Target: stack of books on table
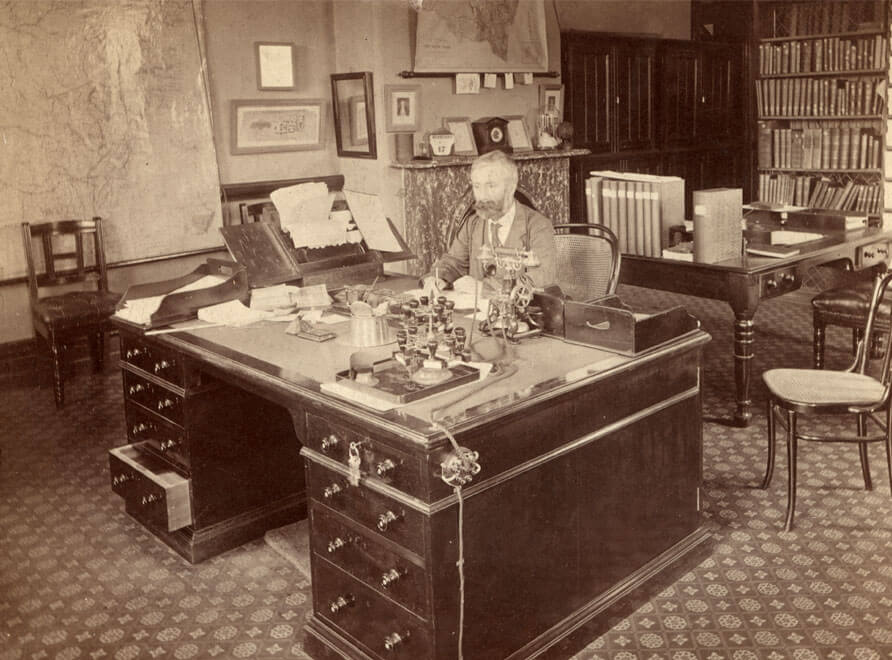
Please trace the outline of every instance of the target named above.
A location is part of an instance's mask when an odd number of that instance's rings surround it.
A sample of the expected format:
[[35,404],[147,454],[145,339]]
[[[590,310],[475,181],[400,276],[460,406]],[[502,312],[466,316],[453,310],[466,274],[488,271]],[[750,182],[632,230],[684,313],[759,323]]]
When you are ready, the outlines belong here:
[[585,184],[588,218],[588,222],[606,225],[618,237],[621,253],[658,257],[662,255],[663,248],[669,247],[669,228],[684,224],[684,179],[678,177],[608,171],[592,171]]

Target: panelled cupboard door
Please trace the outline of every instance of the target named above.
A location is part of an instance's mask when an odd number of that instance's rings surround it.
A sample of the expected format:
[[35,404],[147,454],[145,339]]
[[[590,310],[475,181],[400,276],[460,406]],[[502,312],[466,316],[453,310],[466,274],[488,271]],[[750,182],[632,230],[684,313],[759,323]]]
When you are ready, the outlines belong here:
[[661,60],[662,110],[663,144],[667,146],[678,146],[693,145],[697,137],[698,89],[697,83],[699,58],[696,50],[682,46],[665,46]]
[[616,151],[650,150],[656,147],[654,115],[654,102],[655,48],[642,45],[618,46],[615,50]]
[[574,142],[576,146],[590,149],[594,154],[612,151],[614,97],[611,89],[612,69],[611,47],[596,44],[572,44],[565,52],[564,73],[565,85],[567,112],[565,119],[574,125]]
[[733,84],[737,74],[738,59],[732,49],[727,47],[706,48],[700,60],[698,85],[699,91],[696,132],[699,139],[718,140],[726,139],[741,131],[740,118],[735,122],[735,116],[742,114],[736,111],[740,92],[738,86]]

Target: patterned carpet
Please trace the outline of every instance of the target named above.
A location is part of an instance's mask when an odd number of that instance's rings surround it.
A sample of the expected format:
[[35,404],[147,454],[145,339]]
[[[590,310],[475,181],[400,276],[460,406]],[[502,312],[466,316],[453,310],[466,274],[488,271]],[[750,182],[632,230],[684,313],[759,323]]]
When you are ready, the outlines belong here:
[[[196,566],[189,565],[130,519],[109,486],[106,450],[124,442],[120,375],[110,366],[103,375],[80,373],[69,383],[65,410],[55,412],[50,389],[16,388],[0,392],[0,660],[51,658],[261,658],[304,657],[302,626],[311,609],[310,584],[293,565],[260,539]],[[770,366],[807,366],[811,361],[809,296],[804,292],[765,303],[757,315],[757,358],[754,365],[755,420],[747,430],[709,421],[704,424],[704,515],[714,537],[707,553],[658,586],[629,598],[589,629],[576,651],[575,660],[692,659],[783,660],[892,658],[892,509],[881,446],[870,449],[875,491],[864,491],[855,448],[808,444],[801,450],[799,499],[795,531],[782,533],[786,483],[784,451],[779,452],[774,481],[766,492],[756,488],[764,469],[765,443],[764,395],[759,374]],[[619,291],[628,302],[656,300],[687,305],[714,337],[706,351],[703,405],[706,419],[729,418],[733,414],[730,310],[720,303],[623,287]],[[830,331],[827,355],[830,367],[847,363],[848,334],[836,327]]]

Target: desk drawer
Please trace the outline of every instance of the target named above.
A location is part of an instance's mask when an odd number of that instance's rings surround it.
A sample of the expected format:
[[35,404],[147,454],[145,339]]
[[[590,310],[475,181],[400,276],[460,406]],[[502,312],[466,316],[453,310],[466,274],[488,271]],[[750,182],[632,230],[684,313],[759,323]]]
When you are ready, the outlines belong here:
[[425,517],[419,512],[393,499],[375,492],[364,486],[352,487],[343,476],[311,461],[306,461],[308,492],[309,497],[339,512],[376,533],[420,555],[423,555]]
[[360,470],[363,475],[375,478],[408,494],[422,498],[422,464],[411,456],[381,442],[308,412],[306,445],[324,455],[346,466],[351,444],[356,445],[361,459]]
[[125,415],[128,438],[131,442],[143,442],[158,454],[176,463],[187,471],[191,468],[191,455],[185,431],[181,427],[169,423],[145,409],[129,401],[125,401]]
[[139,443],[116,448],[109,450],[109,459],[112,489],[117,494],[124,498],[130,508],[139,511],[141,516],[170,531],[174,531],[192,523],[192,517],[189,480],[174,472],[165,462],[143,452]]
[[868,245],[857,247],[855,267],[859,270],[873,266],[888,260],[890,255],[890,241],[881,241]]
[[181,387],[186,387],[185,365],[176,352],[160,347],[155,344],[133,335],[122,333],[121,338],[120,356],[122,361],[175,385]]
[[420,557],[407,557],[390,550],[366,531],[358,529],[327,508],[313,504],[310,511],[312,549],[315,554],[326,559],[363,582],[374,590],[395,600],[421,616],[427,616],[427,597],[424,566]]
[[126,399],[137,403],[178,425],[182,425],[183,419],[183,397],[179,394],[154,383],[136,374],[125,369],[123,375],[124,394]]
[[317,615],[348,634],[361,645],[374,657],[414,660],[432,657],[430,636],[425,622],[367,587],[360,582],[323,560],[313,561],[314,609]]

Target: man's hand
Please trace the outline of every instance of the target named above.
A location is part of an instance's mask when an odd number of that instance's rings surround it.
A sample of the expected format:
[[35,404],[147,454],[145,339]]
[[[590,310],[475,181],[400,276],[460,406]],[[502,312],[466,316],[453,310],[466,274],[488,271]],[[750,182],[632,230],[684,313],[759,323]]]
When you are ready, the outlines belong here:
[[441,278],[431,276],[423,279],[422,291],[427,292],[434,290],[435,292],[439,292],[445,289],[448,284]]

